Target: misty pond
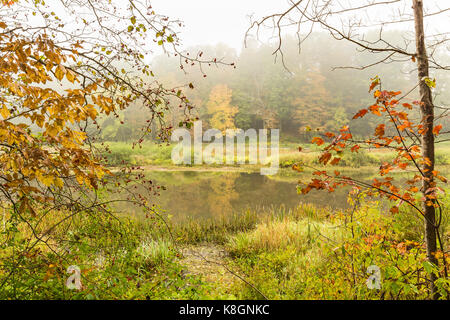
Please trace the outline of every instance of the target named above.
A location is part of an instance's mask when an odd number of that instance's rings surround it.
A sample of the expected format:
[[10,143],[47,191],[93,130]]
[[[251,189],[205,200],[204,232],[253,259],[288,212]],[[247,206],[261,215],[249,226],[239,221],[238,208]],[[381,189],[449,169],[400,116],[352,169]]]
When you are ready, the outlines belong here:
[[[297,193],[297,187],[300,180],[306,182],[311,178],[310,173],[300,173],[294,172],[290,169],[280,169],[277,174],[269,176],[261,175],[259,171],[251,172],[216,168],[208,169],[182,169],[160,168],[152,171],[147,171],[146,175],[155,185],[162,186],[159,196],[150,196],[158,207],[158,212],[166,216],[170,216],[173,221],[181,222],[185,219],[214,219],[244,213],[248,210],[254,211],[258,213],[281,208],[287,210],[293,209],[302,203],[312,204],[317,207],[326,207],[332,209],[345,209],[349,207],[347,200],[349,187],[337,188],[334,192],[330,193],[324,190],[313,190],[306,195]],[[346,174],[360,181],[370,182],[374,177],[374,171],[354,168],[347,168]],[[132,209],[128,206],[124,207],[119,205],[117,209],[123,214],[141,216],[141,210]],[[412,177],[410,172],[395,172],[396,179],[400,182]],[[384,210],[386,207],[383,200],[380,209]],[[443,172],[449,172],[446,168]]]
[[279,174],[271,176],[264,176],[257,172],[252,173],[232,171],[205,171],[153,171],[148,173],[149,177],[157,184],[165,187],[156,201],[165,214],[170,215],[176,220],[187,218],[194,219],[205,219],[223,217],[234,213],[239,214],[249,209],[258,211],[262,209],[277,208],[283,207],[288,210],[294,208],[301,202],[310,203],[319,206],[327,206],[334,209],[347,207],[346,195],[348,190],[339,189],[332,193],[324,191],[313,191],[306,195],[297,194],[298,176],[284,176]]

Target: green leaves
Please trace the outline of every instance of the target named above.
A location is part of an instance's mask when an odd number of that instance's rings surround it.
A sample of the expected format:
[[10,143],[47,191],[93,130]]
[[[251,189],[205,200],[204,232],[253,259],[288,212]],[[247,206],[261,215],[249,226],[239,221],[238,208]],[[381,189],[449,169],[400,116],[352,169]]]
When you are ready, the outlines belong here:
[[429,274],[436,273],[438,271],[435,265],[428,261],[424,261],[422,265],[425,271]]

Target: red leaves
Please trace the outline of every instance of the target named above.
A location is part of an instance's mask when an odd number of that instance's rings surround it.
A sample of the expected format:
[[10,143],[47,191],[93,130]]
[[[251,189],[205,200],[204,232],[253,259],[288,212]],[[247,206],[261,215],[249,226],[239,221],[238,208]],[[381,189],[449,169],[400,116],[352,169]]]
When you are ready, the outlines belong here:
[[380,166],[379,171],[381,176],[382,176],[389,173],[392,169],[391,163],[390,165],[388,162],[385,162]]
[[400,125],[398,125],[398,129],[401,131],[403,131],[407,128],[411,129],[412,127],[412,123],[406,120]]
[[405,170],[407,168],[408,164],[409,163],[402,162],[400,163],[398,163],[398,167],[403,170]]
[[391,213],[395,214],[399,212],[399,208],[396,206],[395,206],[391,208],[390,211]]
[[319,162],[324,164],[325,166],[331,158],[331,156],[332,156],[330,152],[324,152],[319,158]]
[[412,105],[408,103],[403,103],[402,106],[406,108],[411,110],[412,109]]
[[397,105],[399,101],[395,99],[392,99],[388,104],[392,106],[393,106]]
[[313,189],[319,190],[328,189],[330,188],[329,183],[325,181],[319,179],[313,178],[309,184],[304,188],[301,189],[301,191],[304,195]]
[[379,111],[380,107],[377,105],[373,105],[369,107],[369,110],[374,114],[378,116],[381,116],[381,112]]
[[398,114],[397,112],[397,116],[402,120],[408,120],[408,116],[407,113],[403,112],[399,112]]
[[445,183],[447,183],[447,179],[444,177],[440,175],[439,176],[439,171],[435,170],[432,171],[433,176]]
[[379,137],[380,137],[384,136],[385,132],[385,124],[379,124],[375,129],[375,135]]
[[354,115],[352,119],[356,119],[360,117],[362,118],[362,116],[363,118],[366,113],[367,115],[368,110],[366,109],[361,109],[358,113]]
[[323,182],[321,180],[317,179],[312,179],[312,183],[310,185],[316,188],[323,188]]
[[433,130],[433,134],[436,135],[438,135],[441,129],[442,129],[442,125],[441,124],[436,126],[435,126]]
[[369,92],[371,92],[380,82],[380,80],[378,76],[375,77],[371,79],[372,81],[372,82],[369,88]]
[[332,165],[337,165],[341,159],[342,158],[334,157],[330,163]]
[[427,131],[427,127],[426,129],[422,124],[420,124],[416,127],[418,128],[418,132],[420,135],[424,135]]
[[[369,112],[378,116],[384,115],[383,123],[375,125],[373,136],[363,141],[354,141],[349,126],[343,126],[338,133],[325,132],[322,137],[314,137],[311,142],[320,146],[325,143],[329,143],[323,148],[318,160],[321,165],[338,165],[344,152],[349,149],[353,152],[357,152],[363,146],[385,148],[395,152],[395,156],[382,163],[378,172],[378,179],[374,179],[370,184],[342,176],[339,170],[329,174],[325,171],[316,170],[313,174],[313,178],[301,192],[306,193],[313,189],[323,189],[333,192],[337,187],[348,186],[360,189],[366,188],[369,195],[386,198],[397,203],[389,211],[394,214],[399,212],[399,208],[402,203],[407,203],[412,206],[418,205],[418,201],[430,201],[431,205],[437,196],[437,187],[430,188],[428,199],[420,200],[414,196],[421,191],[417,185],[426,178],[416,174],[413,179],[396,183],[391,175],[393,171],[410,170],[415,170],[415,166],[411,166],[413,161],[418,165],[425,166],[430,166],[432,161],[420,155],[420,147],[407,139],[406,135],[401,133],[417,132],[423,135],[426,131],[425,126],[411,117],[408,110],[412,110],[414,104],[419,104],[418,102],[406,103],[400,103],[396,96],[400,95],[401,91],[376,90],[373,94],[376,100],[370,107],[359,110],[352,119],[364,118]],[[439,180],[447,184],[447,179],[439,175],[437,171],[432,171],[436,181],[434,187]],[[369,92],[381,83],[377,76],[371,83]],[[442,131],[442,125],[438,124],[433,129],[433,134],[437,135]],[[423,172],[430,172],[430,169],[423,168]],[[400,110],[400,104],[404,109]]]
[[322,138],[318,137],[313,137],[311,142],[314,144],[314,143],[318,145],[319,146],[323,144],[324,142],[324,140]]

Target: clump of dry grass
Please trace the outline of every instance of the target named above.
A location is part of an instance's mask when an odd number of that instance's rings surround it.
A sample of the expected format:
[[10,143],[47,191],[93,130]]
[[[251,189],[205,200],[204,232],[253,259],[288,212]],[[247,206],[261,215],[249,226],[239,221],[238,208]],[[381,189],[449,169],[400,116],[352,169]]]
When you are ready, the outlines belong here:
[[170,241],[162,240],[158,241],[152,240],[141,242],[141,243],[136,250],[138,254],[143,260],[145,264],[152,267],[156,266],[161,265],[172,259],[173,255],[173,251],[172,249],[173,245]]
[[303,251],[312,246],[312,244],[320,240],[325,240],[337,236],[336,228],[328,222],[313,221],[307,218],[300,220],[295,219],[291,216],[286,216],[279,219],[267,219],[257,225],[255,229],[248,232],[236,234],[230,238],[228,245],[230,252],[235,255],[247,254],[252,252],[273,251],[281,250],[292,247],[299,251]]

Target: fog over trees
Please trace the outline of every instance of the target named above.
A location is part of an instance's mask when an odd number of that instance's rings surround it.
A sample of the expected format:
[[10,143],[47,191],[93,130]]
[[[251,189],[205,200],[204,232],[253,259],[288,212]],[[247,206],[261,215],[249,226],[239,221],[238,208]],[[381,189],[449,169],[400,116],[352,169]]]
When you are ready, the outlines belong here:
[[[177,57],[168,58],[165,54],[155,57],[151,64],[162,83],[169,86],[185,86],[191,82],[196,89],[189,92],[189,98],[195,107],[194,112],[209,128],[214,127],[214,108],[208,108],[214,88],[227,87],[227,94],[231,94],[228,122],[234,127],[243,129],[254,128],[279,128],[282,139],[293,141],[299,139],[303,141],[310,140],[313,130],[329,131],[337,129],[348,122],[358,110],[370,102],[371,98],[367,91],[367,87],[372,77],[379,76],[384,87],[407,92],[416,85],[416,77],[411,61],[402,62],[394,68],[392,63],[383,63],[363,70],[344,68],[350,65],[361,66],[368,65],[373,57],[369,53],[359,52],[349,43],[335,41],[322,31],[309,35],[308,42],[299,55],[296,39],[292,36],[284,39],[285,66],[271,54],[276,50],[276,44],[261,43],[251,38],[238,54],[235,49],[223,44],[207,47],[190,47],[188,52],[199,52],[234,63],[236,68],[215,65],[205,66],[200,70],[197,66],[183,68],[184,72],[179,69]],[[137,105],[123,113],[126,124],[121,129],[119,120],[108,119],[102,124],[104,138],[120,141],[130,140],[137,135],[139,119],[143,120],[144,111]],[[436,88],[433,92],[437,106],[446,106],[450,96],[450,74],[439,69],[432,76],[437,79]],[[366,119],[353,123],[355,134],[364,135],[372,131],[376,122],[368,124]],[[182,114],[175,105],[170,107],[168,119],[176,127]],[[390,39],[397,40],[402,37],[402,31],[393,31],[386,36]],[[444,52],[438,52],[439,59],[450,61],[450,57]],[[412,101],[418,97],[417,90],[410,97]],[[439,121],[448,121],[447,117]]]

